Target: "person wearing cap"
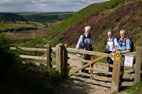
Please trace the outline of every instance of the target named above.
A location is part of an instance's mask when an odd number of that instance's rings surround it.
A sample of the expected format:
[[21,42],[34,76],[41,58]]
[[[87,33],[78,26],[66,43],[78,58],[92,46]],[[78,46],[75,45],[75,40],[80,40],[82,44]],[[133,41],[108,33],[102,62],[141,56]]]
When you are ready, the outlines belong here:
[[120,30],[120,37],[121,37],[118,42],[118,49],[120,52],[121,53],[127,53],[131,51],[131,40],[127,37],[126,37],[125,33],[126,35],[126,31],[124,30]]
[[[107,49],[107,53],[110,54],[114,53],[117,49],[118,43],[117,38],[112,35],[112,31],[110,29],[107,33],[108,36],[106,48]],[[108,57],[107,60],[108,64],[111,64],[109,65],[113,64],[113,61],[111,57]],[[112,67],[109,67],[108,70],[110,72],[112,72]]]
[[[92,36],[90,32],[91,28],[91,26],[85,26],[85,30],[83,34],[80,35],[78,42],[76,46],[76,49],[81,49],[91,51],[92,49]],[[90,60],[91,58],[91,56],[89,55],[84,54],[83,53],[82,58],[86,60]],[[87,73],[88,73],[88,70],[81,69],[83,70],[80,71]],[[87,63],[82,62],[82,66],[83,66]]]

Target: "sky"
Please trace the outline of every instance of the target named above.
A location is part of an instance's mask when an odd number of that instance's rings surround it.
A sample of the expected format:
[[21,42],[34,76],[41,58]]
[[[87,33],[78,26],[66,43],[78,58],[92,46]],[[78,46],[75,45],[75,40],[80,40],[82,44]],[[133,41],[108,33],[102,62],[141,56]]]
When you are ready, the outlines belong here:
[[107,0],[0,0],[0,12],[76,12],[85,7],[91,4],[100,2],[105,1],[109,1]]

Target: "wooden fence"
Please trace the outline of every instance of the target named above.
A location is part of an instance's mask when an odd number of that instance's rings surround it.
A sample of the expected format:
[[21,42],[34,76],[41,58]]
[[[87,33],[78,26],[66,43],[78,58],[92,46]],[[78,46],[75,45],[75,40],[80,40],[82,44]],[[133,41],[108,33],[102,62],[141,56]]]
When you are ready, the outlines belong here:
[[[90,78],[100,79],[104,80],[111,81],[111,89],[114,91],[118,91],[120,87],[120,75],[122,75],[121,69],[122,59],[122,55],[124,54],[119,54],[121,53],[117,52],[113,55],[108,54],[104,53],[91,51],[79,50],[72,48],[67,48],[67,46],[61,43],[56,46],[56,47],[53,48],[52,49],[50,44],[48,44],[46,49],[44,48],[29,48],[21,47],[17,49],[20,49],[26,51],[35,51],[44,52],[46,53],[46,57],[40,56],[36,56],[22,55],[18,55],[22,58],[38,60],[41,60],[46,61],[47,65],[47,68],[50,70],[52,68],[51,63],[53,56],[52,58],[51,54],[53,51],[56,55],[56,68],[58,72],[59,70],[60,75],[64,77],[70,76],[74,74],[79,72],[80,70],[85,69],[90,71],[90,74],[82,73],[81,74],[83,75],[90,76]],[[134,82],[137,83],[141,81],[142,81],[142,47],[138,46],[136,49],[136,52],[128,53],[127,54],[136,56],[135,71],[135,77]],[[87,63],[83,66],[81,66],[77,67],[77,70],[71,71],[69,73],[68,69],[68,65],[69,67],[68,61],[69,59],[81,61]],[[91,55],[91,60],[86,60],[79,58],[74,58],[67,56],[69,55],[68,53],[70,52],[84,54]],[[100,70],[93,69],[92,64],[97,64],[103,66],[112,67],[113,69],[113,71],[112,72],[108,72]],[[109,57],[107,56],[114,58],[114,62],[113,65],[110,65],[106,63],[99,62],[99,60],[104,59],[102,58]],[[112,78],[102,77],[98,77],[100,76],[93,75],[93,72],[100,72],[106,74],[112,75]],[[18,48],[13,47],[11,47],[12,50],[16,49]],[[97,56],[97,58],[92,58],[95,56]],[[72,67],[74,67],[74,65],[69,65]],[[90,68],[87,66],[91,66]]]

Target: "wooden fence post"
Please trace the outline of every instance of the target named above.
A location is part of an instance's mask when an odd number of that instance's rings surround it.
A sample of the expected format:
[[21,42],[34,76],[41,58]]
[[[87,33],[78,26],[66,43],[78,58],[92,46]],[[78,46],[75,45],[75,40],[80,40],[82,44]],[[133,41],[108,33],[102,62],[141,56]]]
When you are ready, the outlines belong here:
[[118,92],[120,85],[119,81],[120,83],[120,71],[121,67],[122,57],[120,53],[121,52],[116,52],[114,56],[113,70],[112,75],[112,80],[111,87],[112,91],[114,91]]
[[133,82],[137,83],[142,81],[142,47],[138,46],[137,45],[136,52],[136,59],[135,72],[135,81]]
[[[91,75],[90,78],[93,79],[93,70],[90,71]],[[91,59],[92,62],[94,60],[94,56],[92,54]],[[94,64],[92,64],[91,67],[93,69]]]
[[68,56],[67,45],[68,44],[64,45],[63,57],[64,59],[63,60],[64,64],[63,62],[64,66],[63,64],[64,75],[63,75],[65,79],[68,75],[68,71],[69,73],[68,68]]
[[48,70],[50,70],[52,66],[51,65],[51,59],[52,61],[51,56],[51,51],[52,53],[51,49],[51,45],[49,44],[47,44],[47,66]]
[[59,74],[63,77],[65,77],[63,78],[67,77],[67,51],[63,44],[62,45],[61,43],[57,45],[56,48],[56,68],[58,72],[59,70]]

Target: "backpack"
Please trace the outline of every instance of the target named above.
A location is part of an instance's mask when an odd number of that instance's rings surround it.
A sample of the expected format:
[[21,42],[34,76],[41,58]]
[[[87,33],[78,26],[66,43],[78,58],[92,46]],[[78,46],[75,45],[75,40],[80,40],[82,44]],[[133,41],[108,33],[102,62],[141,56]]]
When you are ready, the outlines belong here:
[[[114,47],[115,45],[114,39],[116,38],[117,39],[117,43],[119,39],[116,37],[112,36],[113,40],[112,38]],[[107,39],[107,42],[109,42],[109,39]]]
[[[92,35],[90,33],[89,36],[86,37],[84,33],[82,34],[83,36],[83,42],[86,50],[90,50],[91,52],[92,48],[92,45],[86,45],[84,41],[86,38],[92,38]],[[86,48],[86,46],[87,46],[87,47]]]
[[88,37],[85,36],[85,34],[81,34],[83,35],[83,43],[85,39],[88,38],[92,38],[92,35],[90,33]]
[[131,39],[127,37],[124,41],[124,46],[126,46],[126,41],[129,39],[131,42],[131,47],[130,52],[133,52],[134,50],[134,44],[132,40]]
[[131,42],[131,47],[130,52],[133,52],[134,50],[134,45],[133,41],[129,38],[127,37],[124,41],[125,47],[126,45],[126,41],[129,39]]

